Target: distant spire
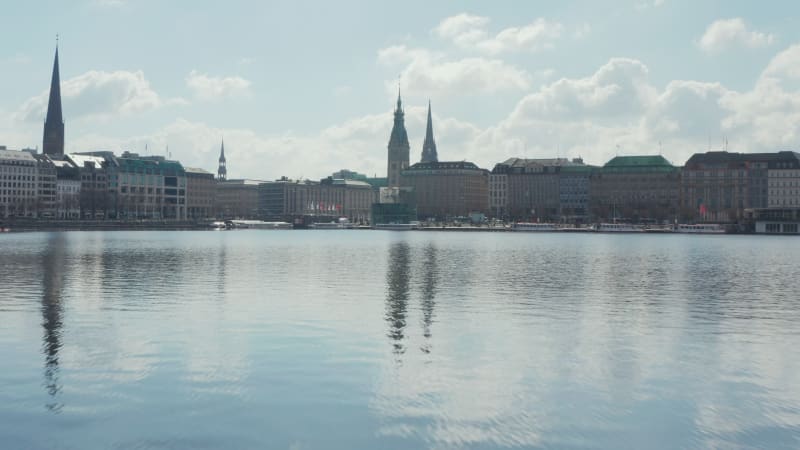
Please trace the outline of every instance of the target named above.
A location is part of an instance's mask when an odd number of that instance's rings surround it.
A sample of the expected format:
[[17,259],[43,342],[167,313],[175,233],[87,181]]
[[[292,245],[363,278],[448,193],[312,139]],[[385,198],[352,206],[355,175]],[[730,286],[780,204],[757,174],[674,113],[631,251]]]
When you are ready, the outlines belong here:
[[57,39],[49,96],[48,107],[44,124],[43,143],[43,153],[51,156],[58,157],[63,156],[64,150],[64,127],[62,111],[60,87],[60,80],[58,54],[58,35]]
[[226,161],[224,150],[224,139],[223,137],[221,144],[218,171],[218,180],[225,181],[227,176]]
[[402,111],[401,93],[400,84],[398,80],[398,92],[397,105],[396,112]]
[[423,145],[421,160],[422,163],[433,162],[438,162],[438,158],[436,146],[433,134],[431,104],[429,99],[426,133]]
[[394,121],[388,146],[388,171],[387,175],[389,187],[399,187],[401,182],[401,172],[408,167],[409,159],[409,144],[407,132],[404,123],[404,113],[402,109],[402,103],[399,82],[398,85],[398,92],[397,107],[394,113]]

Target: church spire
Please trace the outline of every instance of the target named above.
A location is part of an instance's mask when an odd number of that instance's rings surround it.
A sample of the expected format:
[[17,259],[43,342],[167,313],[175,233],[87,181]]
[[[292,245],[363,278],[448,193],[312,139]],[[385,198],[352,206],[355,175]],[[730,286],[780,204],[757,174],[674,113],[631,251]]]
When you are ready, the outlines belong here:
[[400,179],[402,170],[406,169],[409,165],[409,151],[410,147],[406,129],[404,123],[404,113],[402,109],[402,102],[398,85],[398,92],[397,107],[394,113],[394,121],[388,146],[388,160],[387,183],[389,187],[399,187],[401,183]]
[[219,159],[218,174],[217,178],[221,181],[225,181],[227,176],[226,164],[226,160],[224,152],[224,137],[221,143],[220,155]]
[[62,112],[58,55],[58,45],[56,45],[47,112],[44,125],[43,142],[43,153],[50,156],[59,158],[63,156],[64,150],[64,126]]
[[429,99],[426,133],[423,145],[421,160],[422,163],[433,162],[438,162],[438,158],[436,146],[433,134],[431,106],[430,100]]

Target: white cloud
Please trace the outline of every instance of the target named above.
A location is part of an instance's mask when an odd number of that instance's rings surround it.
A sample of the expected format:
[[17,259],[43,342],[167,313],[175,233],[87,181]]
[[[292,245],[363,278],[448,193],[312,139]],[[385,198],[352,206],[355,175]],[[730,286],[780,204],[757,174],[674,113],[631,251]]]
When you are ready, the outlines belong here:
[[512,119],[516,117],[579,120],[590,118],[597,121],[605,121],[609,119],[616,119],[622,116],[634,116],[640,114],[654,98],[655,94],[654,90],[647,81],[648,69],[644,64],[636,60],[621,58],[613,58],[590,77],[575,79],[563,78],[543,87],[537,92],[528,95],[521,100],[511,115]]
[[[401,75],[403,85],[414,92],[429,93],[435,92],[439,95],[450,93],[491,93],[510,90],[525,90],[530,87],[531,77],[527,72],[498,59],[490,59],[479,57],[474,57],[459,59],[449,59],[443,54],[423,49],[415,49],[400,45],[379,50],[378,61],[387,66],[393,67],[404,65]],[[392,91],[396,88],[394,82],[386,84]]]
[[698,46],[703,50],[707,52],[714,52],[736,47],[755,48],[765,47],[774,43],[777,40],[773,34],[768,34],[752,30],[749,30],[743,19],[739,18],[717,20],[708,26],[705,32],[698,42]]
[[192,70],[186,78],[186,83],[189,88],[197,99],[207,101],[221,98],[249,96],[250,92],[251,82],[241,77],[236,76],[222,77],[214,77]]
[[[179,103],[181,100],[171,100],[166,102],[153,90],[141,71],[119,71],[109,72],[93,70],[62,82],[61,87],[63,110],[66,117],[72,120],[86,117],[103,118],[146,111],[158,108],[167,103]],[[14,116],[18,120],[33,122],[41,122],[45,118],[49,91],[45,91],[38,95],[25,101]]]
[[462,13],[458,15],[445,18],[433,31],[436,35],[452,41],[457,45],[463,48],[476,50],[490,54],[497,54],[516,51],[537,51],[552,48],[554,41],[562,36],[565,27],[560,23],[551,21],[539,17],[529,24],[521,27],[510,27],[502,30],[492,37],[486,28],[489,22],[489,18]]
[[440,23],[432,32],[443,38],[451,40],[460,45],[471,45],[485,38],[488,35],[484,29],[489,22],[489,18],[463,13],[443,19]]

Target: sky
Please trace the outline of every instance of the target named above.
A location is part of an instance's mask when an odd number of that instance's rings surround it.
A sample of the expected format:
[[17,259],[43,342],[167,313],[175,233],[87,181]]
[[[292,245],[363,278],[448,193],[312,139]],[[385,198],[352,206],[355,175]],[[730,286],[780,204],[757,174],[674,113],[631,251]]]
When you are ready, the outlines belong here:
[[582,157],[586,163],[600,165],[617,155],[661,155],[681,166],[691,154],[712,149],[746,152],[800,149],[800,2],[731,0],[501,1],[294,1],[290,2],[238,1],[78,0],[67,2],[34,1],[4,4],[4,38],[0,43],[0,144],[12,148],[40,148],[57,33],[67,152],[101,150],[170,156],[186,165],[216,172],[220,143],[224,137],[229,178],[275,179],[281,177],[319,179],[341,169],[385,177],[387,146],[399,82],[402,94],[413,164],[421,159],[427,102],[431,101],[439,160],[470,161],[488,169],[508,158]]

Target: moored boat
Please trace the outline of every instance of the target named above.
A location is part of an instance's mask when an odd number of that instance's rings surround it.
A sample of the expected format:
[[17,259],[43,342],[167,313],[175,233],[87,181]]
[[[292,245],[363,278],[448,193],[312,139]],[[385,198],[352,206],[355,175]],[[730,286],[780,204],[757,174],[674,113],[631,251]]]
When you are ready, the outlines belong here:
[[257,220],[232,220],[225,223],[230,224],[229,227],[237,229],[265,229],[269,230],[278,229],[291,229],[293,228],[292,224],[285,222],[269,222]]
[[726,231],[724,226],[720,224],[679,224],[675,226],[674,231],[678,233],[687,233],[712,234],[724,234]]
[[377,224],[373,225],[373,229],[380,230],[403,231],[408,231],[417,229],[419,226],[419,222],[411,222],[409,223],[387,223]]
[[559,231],[562,229],[558,224],[550,223],[530,223],[520,222],[512,224],[512,231],[527,232],[546,232]]
[[600,223],[594,228],[598,232],[605,232],[628,233],[636,233],[645,231],[644,226],[640,225],[624,223]]
[[309,227],[313,229],[350,229],[354,228],[354,224],[349,221],[349,219],[342,217],[338,221],[324,222],[312,223]]

